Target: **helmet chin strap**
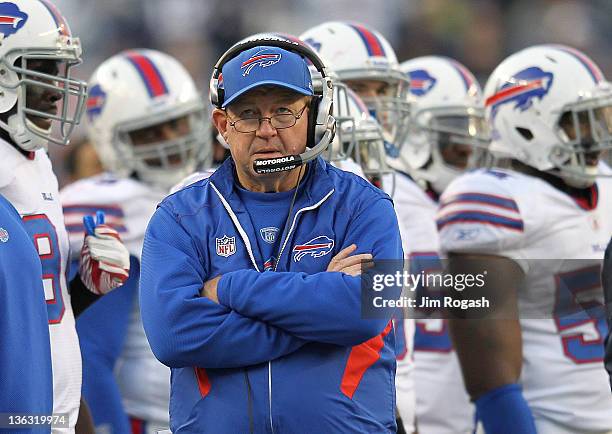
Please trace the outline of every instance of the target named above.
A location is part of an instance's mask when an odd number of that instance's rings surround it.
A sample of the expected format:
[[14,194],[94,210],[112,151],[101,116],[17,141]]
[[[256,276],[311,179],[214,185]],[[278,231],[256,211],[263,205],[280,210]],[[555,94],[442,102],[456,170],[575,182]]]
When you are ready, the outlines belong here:
[[31,131],[36,131],[43,135],[47,135],[50,133],[50,129],[45,130],[37,126],[27,118],[25,124],[19,114],[13,114],[8,119],[8,131],[11,138],[20,148],[28,152],[32,152],[41,149],[47,149],[48,144],[48,140]]

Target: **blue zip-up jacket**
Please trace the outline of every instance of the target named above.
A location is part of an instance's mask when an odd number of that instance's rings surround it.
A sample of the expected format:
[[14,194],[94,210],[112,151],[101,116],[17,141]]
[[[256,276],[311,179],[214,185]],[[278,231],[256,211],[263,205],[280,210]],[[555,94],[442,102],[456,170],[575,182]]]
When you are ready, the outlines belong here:
[[[164,199],[148,225],[144,243],[140,287],[140,303],[144,327],[155,356],[172,368],[170,415],[172,433],[259,434],[395,433],[394,336],[389,317],[379,319],[361,319],[361,278],[326,270],[331,259],[342,249],[354,243],[359,247],[355,253],[372,253],[375,259],[401,259],[403,255],[397,220],[390,197],[360,178],[335,168],[320,158],[310,163],[281,244],[276,271],[262,272],[263,259],[257,250],[256,232],[236,190],[233,160],[229,159],[209,178],[198,182]],[[205,282],[219,275],[218,304],[199,295]]]

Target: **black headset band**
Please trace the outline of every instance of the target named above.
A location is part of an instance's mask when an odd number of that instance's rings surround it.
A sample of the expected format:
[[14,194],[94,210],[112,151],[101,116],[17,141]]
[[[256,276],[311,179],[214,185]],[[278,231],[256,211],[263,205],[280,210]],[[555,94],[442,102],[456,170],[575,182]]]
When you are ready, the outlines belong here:
[[311,61],[315,68],[321,73],[323,77],[326,77],[325,66],[318,54],[307,46],[295,41],[280,38],[280,37],[269,36],[237,43],[224,53],[214,66],[213,74],[213,78],[218,78],[224,65],[232,59],[242,52],[254,47],[263,46],[271,46],[299,53]]

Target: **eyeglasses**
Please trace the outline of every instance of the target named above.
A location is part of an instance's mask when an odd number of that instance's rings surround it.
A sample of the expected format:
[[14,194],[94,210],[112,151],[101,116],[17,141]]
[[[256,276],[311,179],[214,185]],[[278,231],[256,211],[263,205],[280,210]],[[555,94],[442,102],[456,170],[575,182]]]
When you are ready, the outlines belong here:
[[279,114],[269,117],[250,117],[231,120],[230,118],[229,125],[235,128],[239,133],[248,133],[255,132],[261,125],[262,121],[267,120],[269,121],[272,127],[278,130],[293,127],[302,116],[308,104],[306,104],[298,113],[287,113]]

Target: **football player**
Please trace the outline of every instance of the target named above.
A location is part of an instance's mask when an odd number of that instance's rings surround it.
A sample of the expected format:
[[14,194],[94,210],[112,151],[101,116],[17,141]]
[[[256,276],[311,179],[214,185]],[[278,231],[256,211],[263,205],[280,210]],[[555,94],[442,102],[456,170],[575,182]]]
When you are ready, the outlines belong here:
[[491,151],[510,160],[508,169],[479,170],[463,175],[452,182],[441,197],[437,223],[442,251],[448,253],[453,273],[488,273],[482,290],[472,289],[464,295],[470,298],[482,295],[490,300],[498,320],[485,317],[471,321],[451,318],[450,326],[468,392],[475,404],[477,417],[487,433],[526,433],[555,434],[612,432],[612,398],[602,366],[604,334],[606,330],[600,276],[601,261],[612,232],[612,185],[608,177],[598,178],[600,153],[611,146],[612,116],[612,90],[599,69],[584,53],[569,47],[556,45],[539,45],[522,50],[505,59],[493,72],[485,88],[486,115],[492,130]]
[[120,241],[116,231],[102,224],[91,223],[81,251],[80,276],[68,284],[66,277],[69,259],[69,245],[59,200],[57,180],[46,152],[48,142],[63,145],[68,145],[70,135],[80,118],[86,97],[86,83],[71,77],[71,68],[81,62],[81,48],[79,39],[72,36],[68,24],[53,4],[45,0],[15,0],[0,4],[0,87],[0,191],[16,208],[40,256],[49,327],[53,380],[53,413],[67,413],[69,429],[60,432],[73,432],[79,411],[81,392],[81,359],[74,317],[95,299],[94,294],[104,294],[123,283],[127,279],[129,268],[127,251]]
[[[387,154],[397,155],[397,144],[402,143],[408,128],[410,108],[409,101],[409,80],[401,71],[394,51],[389,43],[380,33],[361,24],[340,22],[326,22],[310,29],[300,35],[300,39],[316,49],[321,56],[329,62],[329,66],[341,81],[354,91],[366,105],[371,114],[375,117],[383,129],[384,145]],[[414,331],[414,320],[396,321],[397,333],[396,351],[398,359],[398,368],[396,377],[397,405],[405,430],[410,433],[414,431],[415,400],[412,373],[412,343]],[[401,177],[388,174],[382,180],[382,188],[392,196],[399,222],[404,252],[410,252],[410,238],[404,227],[405,217],[413,211],[403,206],[399,197],[405,189],[401,185],[405,182]]]
[[368,180],[377,187],[382,188],[382,180],[384,175],[391,172],[385,162],[384,138],[382,129],[376,120],[370,113],[360,97],[341,81],[337,80],[334,83],[334,102],[333,113],[336,120],[336,136],[324,154],[324,158],[340,169],[352,172]]
[[[465,66],[450,58],[435,56],[424,56],[404,62],[399,66],[410,79],[410,92],[412,97],[411,126],[405,141],[401,145],[398,158],[388,158],[389,165],[398,171],[397,177],[403,178],[402,191],[395,200],[413,211],[402,220],[407,229],[411,273],[416,274],[422,272],[433,273],[440,272],[442,267],[439,256],[439,243],[435,220],[439,197],[450,182],[464,171],[479,164],[488,144],[488,136],[484,123],[484,106],[480,87],[473,75]],[[440,312],[422,311],[431,318],[417,320],[414,347],[415,368],[414,377],[416,392],[418,428],[421,434],[470,433],[473,429],[473,411],[462,380],[460,368],[448,332],[448,326]],[[433,288],[420,288],[432,298],[440,294]]]
[[158,202],[166,196],[169,188],[202,164],[207,164],[211,154],[209,123],[205,107],[190,75],[180,63],[169,55],[153,50],[127,50],[108,59],[95,70],[89,82],[90,89],[87,104],[88,134],[108,172],[70,184],[62,190],[62,201],[72,249],[80,249],[83,234],[82,216],[98,209],[105,211],[108,224],[121,234],[129,250],[133,273],[126,284],[88,310],[79,320],[77,325],[83,351],[84,377],[83,390],[92,411],[97,429],[110,428],[112,432],[155,433],[157,429],[167,427],[170,378],[170,370],[156,360],[150,349],[142,327],[137,299],[139,264],[144,232]]

